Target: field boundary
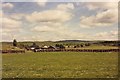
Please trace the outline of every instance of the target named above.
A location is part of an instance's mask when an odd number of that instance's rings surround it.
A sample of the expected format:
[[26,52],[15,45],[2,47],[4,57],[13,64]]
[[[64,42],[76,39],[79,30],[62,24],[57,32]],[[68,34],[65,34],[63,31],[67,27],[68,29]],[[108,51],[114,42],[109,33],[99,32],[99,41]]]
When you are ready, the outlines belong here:
[[[120,49],[49,49],[47,50],[35,50],[32,52],[120,52]],[[0,50],[1,53],[25,53],[25,50]]]
[[25,53],[25,50],[0,50],[0,53]]
[[36,50],[33,52],[120,52],[120,49],[51,49],[49,50]]

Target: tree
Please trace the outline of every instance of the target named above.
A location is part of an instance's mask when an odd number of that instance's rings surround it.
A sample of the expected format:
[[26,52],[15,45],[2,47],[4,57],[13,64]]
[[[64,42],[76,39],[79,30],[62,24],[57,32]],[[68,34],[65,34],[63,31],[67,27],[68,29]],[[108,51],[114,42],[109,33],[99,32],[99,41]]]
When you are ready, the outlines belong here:
[[82,47],[83,47],[82,43],[81,46]]
[[74,46],[74,48],[77,48],[77,46]]
[[17,42],[15,38],[13,41],[13,46],[17,47]]
[[79,48],[80,46],[81,45],[77,44],[76,47]]
[[32,46],[34,46],[35,48],[36,44],[34,41]]

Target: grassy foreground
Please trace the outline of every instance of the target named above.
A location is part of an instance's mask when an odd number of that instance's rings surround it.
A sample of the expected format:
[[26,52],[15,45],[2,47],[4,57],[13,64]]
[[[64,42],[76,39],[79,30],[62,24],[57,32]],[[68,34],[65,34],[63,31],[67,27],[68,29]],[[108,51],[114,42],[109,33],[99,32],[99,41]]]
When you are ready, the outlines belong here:
[[17,78],[15,77],[22,78],[52,78],[50,77],[63,78],[100,78],[117,77],[117,67],[118,60],[117,53],[90,53],[72,52],[43,52],[37,53],[27,52],[29,53],[19,54],[3,54],[3,78]]

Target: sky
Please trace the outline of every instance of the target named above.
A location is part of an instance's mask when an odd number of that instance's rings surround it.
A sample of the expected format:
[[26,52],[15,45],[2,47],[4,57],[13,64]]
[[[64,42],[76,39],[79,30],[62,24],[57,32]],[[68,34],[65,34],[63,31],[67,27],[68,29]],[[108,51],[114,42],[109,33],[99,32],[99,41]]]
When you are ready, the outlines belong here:
[[116,2],[5,2],[0,6],[2,6],[2,10],[0,10],[0,18],[2,18],[2,20],[0,21],[2,24],[2,28],[1,32],[2,37],[2,41],[12,41],[13,39],[17,39],[17,41],[48,41],[67,40],[117,40],[118,38],[118,6]]

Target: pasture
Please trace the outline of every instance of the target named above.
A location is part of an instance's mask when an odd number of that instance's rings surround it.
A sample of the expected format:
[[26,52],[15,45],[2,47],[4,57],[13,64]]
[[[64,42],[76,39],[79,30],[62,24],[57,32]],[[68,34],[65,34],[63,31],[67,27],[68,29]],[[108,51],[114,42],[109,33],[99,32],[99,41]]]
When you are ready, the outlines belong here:
[[87,52],[81,53],[83,52],[39,52],[35,53],[31,52],[25,52],[27,53],[17,54],[2,54],[3,64],[2,63],[3,69],[3,70],[2,74],[3,78],[113,78],[117,77],[118,59],[118,53],[113,52],[107,53],[109,52],[103,53],[98,52],[98,53]]

